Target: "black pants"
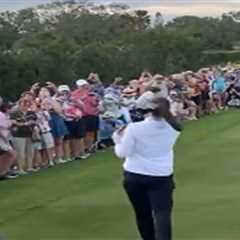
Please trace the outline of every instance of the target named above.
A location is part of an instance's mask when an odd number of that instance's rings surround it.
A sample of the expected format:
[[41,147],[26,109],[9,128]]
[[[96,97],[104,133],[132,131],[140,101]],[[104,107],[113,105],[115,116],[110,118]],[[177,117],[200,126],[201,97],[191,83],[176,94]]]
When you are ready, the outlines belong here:
[[172,240],[171,218],[171,214],[173,205],[173,197],[174,183],[173,176],[167,177],[154,177],[124,172],[124,182],[123,184],[128,196],[130,201],[132,204],[135,212],[137,225],[141,236],[143,240]]

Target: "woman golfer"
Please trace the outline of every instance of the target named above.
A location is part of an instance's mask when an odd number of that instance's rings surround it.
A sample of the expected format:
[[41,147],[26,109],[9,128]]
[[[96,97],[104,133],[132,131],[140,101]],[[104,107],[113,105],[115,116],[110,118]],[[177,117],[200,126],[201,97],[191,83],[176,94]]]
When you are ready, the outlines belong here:
[[155,97],[152,92],[147,92],[138,99],[137,106],[145,114],[145,121],[129,124],[126,129],[115,132],[113,138],[115,142],[115,152],[118,157],[125,159],[124,166],[124,187],[135,212],[137,225],[141,236],[143,240],[172,240],[171,219],[171,213],[173,205],[173,199],[174,181],[173,177],[174,165],[174,157],[173,148],[182,129],[180,125],[173,116],[170,111],[170,104],[167,99]]

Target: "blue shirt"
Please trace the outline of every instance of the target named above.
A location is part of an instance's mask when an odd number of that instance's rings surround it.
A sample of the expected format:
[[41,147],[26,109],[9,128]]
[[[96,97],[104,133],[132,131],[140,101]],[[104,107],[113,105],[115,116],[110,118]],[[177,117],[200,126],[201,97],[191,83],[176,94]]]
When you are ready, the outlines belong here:
[[218,92],[221,91],[219,92],[223,92],[225,90],[226,86],[225,78],[222,76],[218,76],[213,82],[213,89]]

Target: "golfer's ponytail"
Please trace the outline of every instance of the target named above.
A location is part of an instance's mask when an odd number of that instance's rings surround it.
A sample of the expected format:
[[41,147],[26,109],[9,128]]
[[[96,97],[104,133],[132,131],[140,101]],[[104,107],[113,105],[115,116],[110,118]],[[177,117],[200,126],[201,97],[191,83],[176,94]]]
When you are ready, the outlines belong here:
[[181,124],[180,121],[178,121],[176,117],[174,117],[170,110],[170,102],[165,98],[160,97],[155,99],[154,98],[154,103],[156,106],[156,110],[155,108],[152,112],[152,116],[157,119],[162,119],[162,118],[166,120],[174,129],[178,131],[182,131],[182,129],[183,129]]

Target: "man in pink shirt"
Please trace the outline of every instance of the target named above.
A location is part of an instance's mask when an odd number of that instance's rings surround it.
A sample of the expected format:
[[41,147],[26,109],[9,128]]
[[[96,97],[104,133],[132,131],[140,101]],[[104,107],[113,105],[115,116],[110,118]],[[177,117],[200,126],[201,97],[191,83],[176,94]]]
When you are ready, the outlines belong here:
[[81,79],[76,82],[77,88],[76,90],[72,92],[72,97],[82,102],[83,104],[83,118],[85,126],[86,132],[85,142],[85,146],[87,150],[91,150],[97,137],[97,133],[99,129],[99,100],[97,96],[92,90],[91,85],[85,80]]

